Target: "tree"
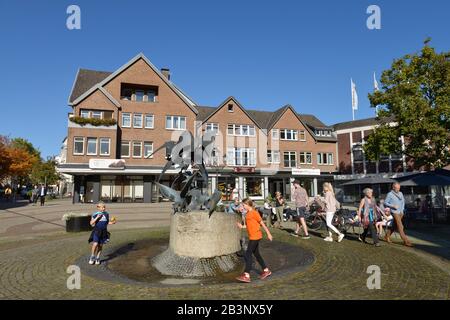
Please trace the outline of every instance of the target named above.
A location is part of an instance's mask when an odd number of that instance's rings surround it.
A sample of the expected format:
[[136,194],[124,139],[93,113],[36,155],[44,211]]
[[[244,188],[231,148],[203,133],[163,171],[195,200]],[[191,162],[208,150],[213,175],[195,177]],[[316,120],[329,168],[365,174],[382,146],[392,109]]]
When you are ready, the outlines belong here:
[[14,148],[18,148],[23,149],[29,153],[30,154],[36,156],[39,160],[41,157],[41,155],[39,150],[34,147],[32,143],[25,139],[21,138],[15,138],[11,140],[11,143]]
[[23,143],[27,140],[21,139],[16,141],[4,136],[0,136],[0,179],[2,180],[8,178],[17,182],[27,179],[34,165],[40,162],[40,158],[34,153],[29,153],[29,145]]
[[35,184],[43,183],[45,182],[48,184],[54,184],[59,180],[59,176],[55,169],[56,165],[55,161],[52,159],[48,159],[47,161],[43,162],[42,161],[36,164],[33,168],[31,174],[31,181]]
[[[405,56],[394,61],[390,69],[383,72],[381,78],[381,90],[368,95],[372,107],[379,106],[378,116],[380,124],[368,138],[364,147],[365,155],[371,160],[379,160],[380,156],[395,153],[403,153],[407,156],[413,158],[416,165],[425,166],[430,169],[443,167],[450,163],[450,52],[436,53],[435,49],[429,46],[430,39],[427,39],[419,52]],[[405,138],[405,150],[401,150],[400,136]],[[392,127],[391,122],[397,124]]]

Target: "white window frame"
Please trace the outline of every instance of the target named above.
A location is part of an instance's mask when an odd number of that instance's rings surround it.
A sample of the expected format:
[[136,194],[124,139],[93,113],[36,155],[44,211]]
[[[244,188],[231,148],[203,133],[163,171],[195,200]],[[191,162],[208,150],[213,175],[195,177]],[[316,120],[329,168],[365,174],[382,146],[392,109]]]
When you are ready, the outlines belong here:
[[[227,126],[227,135],[234,136],[239,136],[252,137],[256,136],[256,129],[254,125],[244,124],[235,124],[229,123]],[[244,128],[245,127],[247,131],[247,134],[243,134]],[[229,133],[231,128],[233,133]]]
[[[312,152],[300,152],[299,155],[299,162],[300,164],[304,164],[311,165],[313,162],[313,157]],[[311,161],[309,162],[307,162],[307,155],[309,155]],[[303,156],[305,160],[303,163],[302,160],[301,161],[302,157]]]
[[[214,134],[217,135],[219,134],[219,124],[217,123],[206,123],[205,130],[205,132],[215,132],[213,131],[217,132]],[[217,128],[214,128],[215,127]]]
[[149,154],[152,154],[152,156],[148,158],[151,159],[153,158],[153,150],[154,150],[153,146],[153,142],[151,141],[144,141],[143,144],[143,154],[144,158],[148,159],[147,158],[147,156],[145,150],[146,145],[151,145],[151,150]]
[[[131,128],[132,122],[132,114],[130,113],[122,113],[122,122],[121,120],[122,127],[127,128]],[[124,125],[124,116],[127,115],[128,115],[129,119],[129,125],[125,126],[127,125]]]
[[[139,89],[135,89],[134,92],[134,101],[137,102],[145,102],[146,91],[144,90]],[[137,100],[137,96],[136,92],[142,92],[142,101]]]
[[[133,128],[143,128],[143,114],[141,113],[134,113],[132,119]],[[135,119],[137,119],[140,118],[140,127],[139,125],[135,125]]]
[[[283,154],[283,166],[286,168],[297,168],[298,163],[297,158],[297,152],[293,151],[284,151]],[[289,154],[289,166],[286,166],[285,163],[285,154]],[[295,166],[291,166],[292,156],[296,157],[295,158]]]
[[[270,164],[279,164],[280,162],[280,151],[278,150],[268,150],[267,162]],[[277,154],[278,160],[276,160],[276,156]],[[270,153],[270,157],[269,159],[269,155]]]
[[[131,153],[130,150],[131,141],[122,141],[121,144],[121,148],[120,150],[121,154],[121,158],[130,158]],[[125,142],[127,142],[128,148],[128,155],[126,156],[123,155],[122,150],[122,146],[123,146]]]
[[[94,119],[103,119],[103,112],[101,111],[91,111],[91,118]],[[100,117],[98,118],[94,117],[94,114],[99,114]]]
[[[185,116],[167,115],[166,118],[165,125],[167,130],[186,130],[187,120]],[[179,127],[177,128],[174,127],[174,119],[177,118],[178,118]],[[170,123],[171,127],[167,127],[167,121],[170,117]],[[182,123],[181,119],[184,119],[184,127],[181,127],[181,123]]]
[[[153,129],[154,127],[154,115],[152,114],[145,114],[144,119],[144,128],[149,129]],[[151,122],[152,126],[147,126],[147,118],[151,118],[152,119]]]
[[[73,155],[84,155],[85,147],[85,137],[74,137],[73,144]],[[76,149],[75,144],[78,142],[76,141],[77,139],[81,139],[82,145],[82,152],[80,153],[76,153],[75,151]],[[78,141],[79,143],[80,141],[78,140]]]
[[[87,137],[86,140],[86,155],[97,155],[98,153],[98,138],[96,137]],[[89,152],[89,141],[95,140],[95,153]]]
[[[88,110],[81,110],[80,113],[80,117],[83,118],[90,118],[90,111]],[[86,114],[87,112],[87,116],[83,116],[83,114]]]
[[[318,152],[320,153],[317,153],[317,164],[320,165],[334,165],[334,158],[333,153],[322,152]],[[330,163],[328,162],[330,154],[332,162]],[[324,163],[323,159],[326,159],[326,163]]]
[[279,129],[272,129],[272,139],[275,140],[279,140],[280,138],[280,134]]
[[[142,158],[142,150],[143,148],[142,141],[133,141],[132,144],[132,155],[131,153],[132,158]],[[134,149],[135,143],[136,145],[139,144],[140,146],[140,154],[139,156],[135,156]]]
[[[153,90],[149,89],[144,91],[144,97],[145,97],[144,101],[147,102],[156,102],[156,90]],[[149,100],[149,97],[148,92],[150,92],[150,91],[154,92],[154,97],[153,97],[154,99],[153,100]]]
[[[285,141],[298,141],[298,130],[292,129],[280,129],[280,140]],[[286,139],[288,131],[290,133],[292,138],[290,139]],[[284,138],[282,138],[282,133],[284,133]]]
[[[111,152],[111,139],[109,138],[104,137],[99,139],[99,155],[102,156],[110,156]],[[105,139],[108,143],[108,153],[102,153],[102,143],[106,142],[105,141]]]
[[[256,165],[256,149],[254,148],[228,148],[227,151],[227,162],[228,166],[249,167],[255,167]],[[245,156],[243,155],[247,154],[248,163],[244,165]]]

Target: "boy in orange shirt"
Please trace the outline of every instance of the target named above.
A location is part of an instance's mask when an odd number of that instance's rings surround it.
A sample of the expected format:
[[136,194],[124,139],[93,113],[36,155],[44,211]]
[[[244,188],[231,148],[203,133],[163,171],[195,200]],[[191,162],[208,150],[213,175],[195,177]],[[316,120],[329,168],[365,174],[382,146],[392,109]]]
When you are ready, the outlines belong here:
[[[256,210],[254,204],[252,200],[247,198],[242,201],[244,208],[247,212],[246,217],[246,226],[249,240],[245,256],[246,265],[244,273],[236,279],[239,281],[248,283],[251,282],[249,271],[250,273],[252,266],[252,255],[254,255],[258,262],[261,266],[263,270],[260,276],[260,279],[264,279],[272,274],[270,270],[267,267],[263,259],[260,254],[259,249],[259,243],[262,238],[262,233],[259,226],[262,226],[266,233],[269,240],[272,241],[272,235],[263,221],[260,215]],[[238,222],[237,224],[239,228],[243,228],[242,224]]]

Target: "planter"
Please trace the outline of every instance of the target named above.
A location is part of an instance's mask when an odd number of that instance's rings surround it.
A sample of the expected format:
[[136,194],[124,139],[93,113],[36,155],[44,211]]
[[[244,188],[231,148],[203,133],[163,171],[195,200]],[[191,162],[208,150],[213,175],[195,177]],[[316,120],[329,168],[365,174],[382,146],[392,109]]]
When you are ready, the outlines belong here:
[[91,231],[92,229],[91,225],[90,224],[91,217],[89,216],[79,216],[77,217],[71,217],[66,220],[66,232],[76,232]]

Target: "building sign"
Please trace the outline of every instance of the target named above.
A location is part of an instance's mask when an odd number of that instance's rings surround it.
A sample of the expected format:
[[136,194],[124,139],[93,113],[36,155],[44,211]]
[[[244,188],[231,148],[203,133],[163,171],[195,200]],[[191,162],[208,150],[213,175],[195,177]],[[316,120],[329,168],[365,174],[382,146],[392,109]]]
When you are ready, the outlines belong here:
[[234,168],[233,169],[234,173],[253,173],[255,172],[255,168],[253,167],[236,167]]
[[292,168],[292,175],[309,175],[316,176],[321,174],[320,169],[306,169],[296,168]]
[[120,170],[125,169],[125,160],[121,159],[90,159],[89,162],[89,168],[92,169],[113,169]]

